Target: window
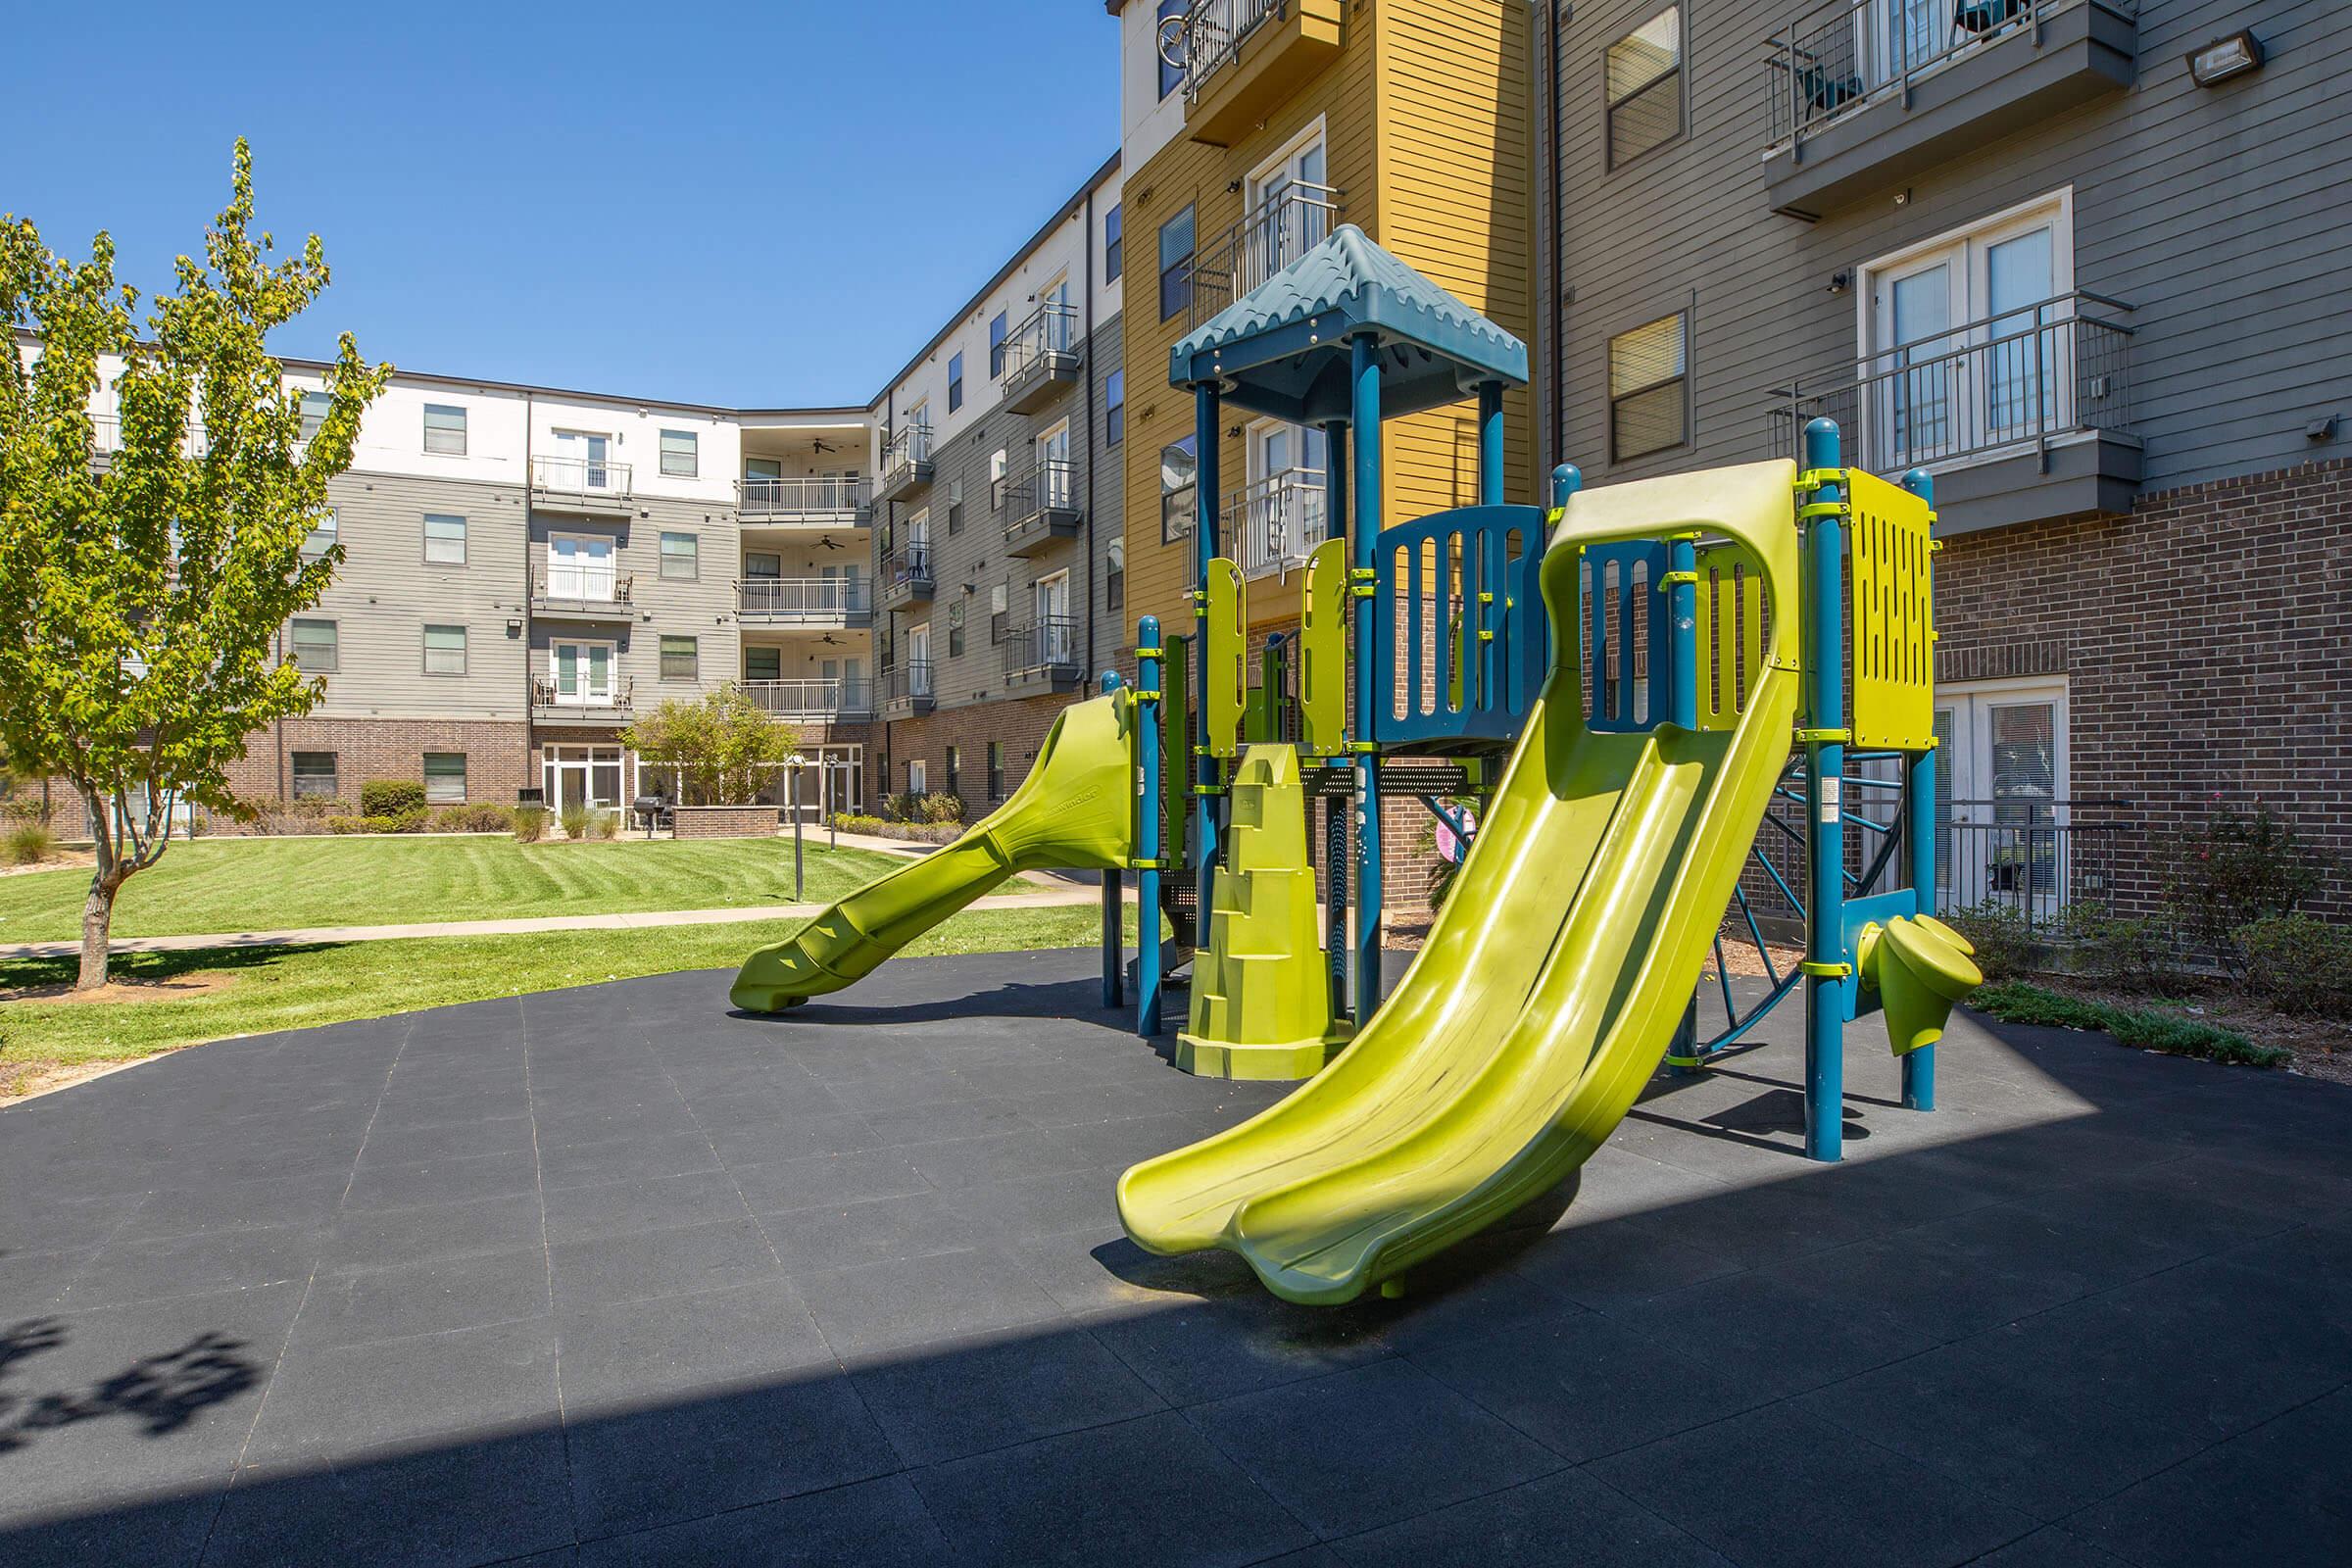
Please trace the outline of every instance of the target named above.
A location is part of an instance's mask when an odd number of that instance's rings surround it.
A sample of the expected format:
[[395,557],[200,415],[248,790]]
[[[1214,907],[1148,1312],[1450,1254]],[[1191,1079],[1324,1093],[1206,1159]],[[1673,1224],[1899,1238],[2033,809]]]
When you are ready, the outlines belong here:
[[292,662],[300,669],[308,673],[332,672],[338,668],[338,624],[332,619],[296,618],[292,621],[290,640]]
[[989,355],[990,374],[993,379],[1002,377],[1004,366],[1004,344],[1007,333],[1007,314],[1001,311],[992,318],[989,327]]
[[1943,902],[1955,907],[2000,902],[2042,920],[2060,912],[2070,898],[2084,896],[2063,833],[2077,808],[2070,799],[2068,691],[2063,677],[2039,677],[1937,685],[1936,692],[1936,875]]
[[1114,204],[1104,218],[1104,254],[1103,274],[1105,282],[1117,281],[1123,273],[1123,205]]
[[1194,522],[1197,435],[1190,435],[1163,448],[1160,467],[1162,543],[1190,537]]
[[959,598],[951,603],[949,613],[949,629],[948,648],[950,657],[959,657],[964,653],[966,610],[964,601]]
[[987,743],[986,754],[988,797],[992,802],[1004,800],[1004,756],[1002,743],[997,741]]
[[329,508],[320,514],[305,538],[301,551],[303,559],[314,561],[322,558],[338,542],[339,528],[337,513]]
[[949,487],[948,531],[951,535],[960,532],[963,522],[963,500],[961,479],[952,480]]
[[467,449],[466,411],[464,407],[426,404],[423,410],[423,450],[429,454],[464,456]]
[[963,355],[959,351],[952,356],[949,365],[948,397],[948,409],[950,413],[956,412],[962,406],[964,389],[963,378]]
[[1124,373],[1123,368],[1110,371],[1105,381],[1106,417],[1105,422],[1105,445],[1115,446],[1121,443],[1124,433]]
[[1109,540],[1106,553],[1104,588],[1106,610],[1117,611],[1123,608],[1124,570],[1124,540],[1118,536]]
[[991,615],[991,645],[1001,645],[1005,639],[1008,617],[1008,598],[1006,585],[1003,583],[992,585],[990,602]]
[[774,681],[781,679],[781,650],[775,647],[749,646],[744,648],[745,679],[749,681]]
[[993,511],[1002,509],[1004,503],[1008,476],[1008,449],[999,448],[992,455],[990,463],[991,505]]
[[699,543],[697,534],[662,531],[660,542],[660,576],[665,580],[696,580],[699,575]]
[[906,769],[907,789],[910,794],[921,795],[928,793],[927,762],[921,759],[909,759],[906,764]]
[[1610,338],[1608,346],[1611,461],[1624,462],[1686,444],[1690,440],[1687,388],[1687,313],[1676,313]]
[[958,747],[951,745],[945,749],[946,793],[960,796],[960,756]]
[[[1156,12],[1154,41],[1155,47],[1168,37],[1167,24],[1171,21],[1184,19],[1188,12],[1191,0],[1159,0]],[[1158,97],[1163,100],[1183,82],[1185,74],[1182,66],[1170,65],[1165,52],[1158,54]],[[1182,54],[1180,50],[1170,52]]]
[[338,792],[337,769],[337,754],[333,752],[296,751],[291,754],[292,790],[295,799],[334,799]]
[[699,438],[697,432],[664,429],[660,432],[660,471],[664,476],[693,478],[699,475]]
[[300,396],[300,440],[309,441],[317,436],[332,404],[331,395],[321,390],[306,390]]
[[1182,212],[1162,225],[1158,232],[1159,289],[1159,318],[1163,322],[1189,307],[1192,294],[1192,265],[1195,248],[1195,211],[1189,204]]
[[660,676],[665,680],[692,680],[697,678],[699,665],[699,638],[691,636],[662,635],[660,639]]
[[428,625],[423,626],[423,671],[427,674],[464,675],[466,667],[466,629],[462,625]]
[[1684,122],[1680,7],[1669,7],[1605,50],[1608,168],[1615,169],[1680,136]]
[[466,755],[462,753],[428,753],[423,754],[423,774],[427,803],[432,804],[463,804],[466,798]]
[[464,565],[466,561],[466,520],[463,515],[426,514],[423,517],[423,558],[426,563]]

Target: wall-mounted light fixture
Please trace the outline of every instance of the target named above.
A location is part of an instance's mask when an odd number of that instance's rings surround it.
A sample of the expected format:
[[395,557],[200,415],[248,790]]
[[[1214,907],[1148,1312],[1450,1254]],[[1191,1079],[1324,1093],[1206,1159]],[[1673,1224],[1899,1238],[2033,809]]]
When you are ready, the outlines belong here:
[[2259,69],[2265,61],[2264,49],[2248,29],[2214,41],[2189,54],[2186,58],[2192,78],[2199,86],[2210,87]]
[[1826,292],[1832,295],[1840,295],[1847,291],[1851,283],[1850,271],[1840,270],[1832,274],[1826,286]]

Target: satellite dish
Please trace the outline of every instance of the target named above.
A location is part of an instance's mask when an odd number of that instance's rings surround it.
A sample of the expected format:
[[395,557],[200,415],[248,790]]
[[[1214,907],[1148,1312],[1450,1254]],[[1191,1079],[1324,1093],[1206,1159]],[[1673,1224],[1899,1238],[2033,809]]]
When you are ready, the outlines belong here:
[[1161,19],[1157,26],[1157,52],[1161,61],[1172,69],[1183,70],[1186,63],[1186,38],[1188,18],[1183,14]]

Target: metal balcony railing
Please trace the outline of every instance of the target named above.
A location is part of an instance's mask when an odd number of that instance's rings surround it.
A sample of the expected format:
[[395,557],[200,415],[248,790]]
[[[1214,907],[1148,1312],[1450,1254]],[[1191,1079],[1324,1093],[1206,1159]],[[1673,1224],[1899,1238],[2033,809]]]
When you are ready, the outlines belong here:
[[740,617],[747,621],[826,623],[835,624],[871,613],[871,594],[866,579],[842,576],[821,576],[808,578],[750,577],[736,582]]
[[883,582],[892,587],[906,583],[927,583],[932,580],[932,556],[927,542],[906,546],[889,556],[882,564]]
[[887,487],[919,466],[928,465],[931,460],[932,429],[928,422],[917,422],[900,426],[890,437],[883,450],[880,466],[883,486]]
[[1004,381],[1014,382],[1032,368],[1075,357],[1079,334],[1077,309],[1069,304],[1055,301],[1045,303],[1011,330],[1001,347]]
[[610,567],[553,564],[540,569],[533,578],[533,596],[535,601],[627,606],[632,602],[633,576],[619,573]]
[[1309,553],[1328,536],[1326,474],[1320,469],[1291,468],[1275,472],[1226,496],[1222,509],[1222,534],[1228,548],[1239,549],[1239,560],[1247,575],[1302,568]]
[[837,721],[868,717],[874,709],[871,684],[863,677],[747,680],[736,683],[736,689],[762,710],[782,718],[803,721]]
[[862,477],[787,476],[738,480],[738,513],[744,520],[770,518],[786,520],[808,517],[831,520],[865,510],[870,505],[871,482]]
[[1869,356],[1855,375],[1774,390],[1778,446],[1792,454],[1804,423],[1821,415],[1836,419],[1848,437],[1847,461],[1882,474],[2011,449],[2042,453],[2058,438],[2092,431],[2126,433],[2131,423],[2130,325],[2086,311],[2130,312],[2129,304],[2081,290],[1954,329],[1936,337]]
[[1077,661],[1074,618],[1066,615],[1045,616],[1033,624],[1008,628],[1003,646],[1004,668],[1006,675],[1075,664]]
[[1001,506],[1007,519],[1007,532],[1015,531],[1041,512],[1074,510],[1077,505],[1073,464],[1066,460],[1048,460],[1029,474],[1006,482]]
[[[1905,99],[1918,80],[1959,56],[2022,29],[2036,29],[2051,16],[2091,0],[1836,0],[1790,21],[1770,42],[1765,85],[1771,98],[1772,144],[1796,141],[1866,105],[1890,96]],[[2128,10],[2132,0],[2097,0],[2112,10]]]
[[534,455],[531,460],[531,478],[534,489],[552,495],[623,499],[633,494],[633,466],[627,463],[551,455]]
[[2129,817],[2129,801],[2013,797],[1995,801],[1953,801],[1941,804],[1936,824],[1936,860],[1939,902],[1947,911],[2006,907],[2039,929],[2059,927],[2071,906],[2088,902],[2114,904],[2121,894],[2126,859],[2145,859],[2144,824]]
[[584,679],[576,681],[567,691],[559,677],[538,675],[532,677],[532,706],[536,716],[558,716],[628,713],[632,710],[633,680],[627,676],[612,681],[602,690],[593,689]]
[[880,676],[885,702],[930,701],[933,696],[933,664],[927,658],[885,668]]
[[1184,15],[1180,46],[1185,73],[1184,89],[1188,106],[1199,98],[1213,76],[1236,59],[1248,38],[1283,11],[1283,0],[1195,0]]
[[1341,214],[1343,192],[1329,186],[1291,182],[1266,195],[1225,233],[1198,250],[1192,264],[1188,328],[1200,325],[1296,261],[1330,234]]

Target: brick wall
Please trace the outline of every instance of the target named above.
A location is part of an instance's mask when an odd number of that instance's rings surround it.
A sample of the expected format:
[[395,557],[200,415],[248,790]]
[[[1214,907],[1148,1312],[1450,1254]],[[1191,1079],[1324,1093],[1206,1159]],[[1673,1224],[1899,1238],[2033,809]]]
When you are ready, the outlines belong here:
[[539,775],[527,725],[521,721],[308,717],[285,720],[280,730],[261,731],[249,739],[247,757],[229,768],[230,788],[240,798],[257,804],[281,801],[291,793],[291,757],[294,752],[333,752],[337,759],[337,796],[356,808],[362,783],[376,779],[423,780],[423,753],[456,752],[467,757],[466,797],[468,802],[513,805],[518,788],[538,785]]
[[674,809],[675,837],[681,839],[759,837],[772,836],[778,829],[778,811],[773,805],[720,807],[681,807]]
[[976,703],[934,710],[932,714],[876,725],[887,760],[887,773],[875,772],[873,794],[898,794],[906,791],[906,762],[917,758],[925,761],[930,793],[950,792],[947,751],[952,745],[958,751],[959,768],[956,791],[965,803],[965,820],[976,820],[996,808],[988,790],[987,748],[992,740],[1003,745],[1004,792],[1007,797],[1024,780],[1055,716],[1084,695],[1050,695]]

